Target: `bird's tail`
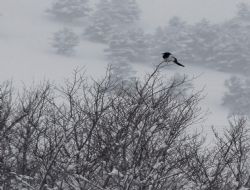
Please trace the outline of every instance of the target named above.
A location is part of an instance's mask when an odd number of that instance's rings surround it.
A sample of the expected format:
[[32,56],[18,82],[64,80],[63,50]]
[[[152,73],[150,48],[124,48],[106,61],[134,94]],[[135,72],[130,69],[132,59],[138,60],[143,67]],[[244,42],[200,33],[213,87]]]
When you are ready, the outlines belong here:
[[180,63],[176,60],[173,62],[180,66],[185,67],[185,66]]

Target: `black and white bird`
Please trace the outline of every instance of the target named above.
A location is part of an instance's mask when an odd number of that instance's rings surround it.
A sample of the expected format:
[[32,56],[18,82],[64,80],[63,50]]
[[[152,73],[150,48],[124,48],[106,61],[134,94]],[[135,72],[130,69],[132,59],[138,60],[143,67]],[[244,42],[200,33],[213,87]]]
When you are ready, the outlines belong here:
[[178,62],[178,61],[171,53],[167,52],[161,54],[163,54],[162,58],[163,56],[164,62],[172,62],[180,66],[184,67],[185,66]]

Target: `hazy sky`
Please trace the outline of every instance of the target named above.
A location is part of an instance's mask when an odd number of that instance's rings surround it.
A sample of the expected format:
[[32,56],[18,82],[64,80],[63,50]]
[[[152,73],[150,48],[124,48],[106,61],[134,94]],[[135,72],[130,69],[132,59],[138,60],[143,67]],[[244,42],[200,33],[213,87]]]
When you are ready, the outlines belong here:
[[213,22],[219,22],[230,18],[235,15],[237,4],[241,2],[250,2],[250,0],[137,0],[143,12],[142,12],[145,24],[151,27],[154,27],[160,25],[165,25],[170,17],[175,16],[180,16],[184,20],[190,22],[197,22],[203,18],[207,18],[209,20]]

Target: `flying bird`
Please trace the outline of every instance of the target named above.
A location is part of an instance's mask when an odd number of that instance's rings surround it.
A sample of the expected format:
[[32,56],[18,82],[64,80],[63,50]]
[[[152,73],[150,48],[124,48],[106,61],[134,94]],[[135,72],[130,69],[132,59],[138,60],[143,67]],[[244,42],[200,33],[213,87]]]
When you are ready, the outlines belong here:
[[171,53],[167,52],[161,54],[163,54],[162,58],[163,56],[164,62],[173,62],[178,65],[183,67],[185,66],[178,62],[178,61]]

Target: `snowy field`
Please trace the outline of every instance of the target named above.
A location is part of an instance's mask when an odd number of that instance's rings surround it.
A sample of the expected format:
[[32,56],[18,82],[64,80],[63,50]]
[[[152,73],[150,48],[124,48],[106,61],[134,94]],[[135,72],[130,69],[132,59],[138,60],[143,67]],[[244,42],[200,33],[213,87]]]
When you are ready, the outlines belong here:
[[[22,83],[29,84],[33,82],[37,82],[48,79],[59,83],[65,78],[70,77],[74,68],[84,68],[87,72],[87,74],[93,77],[99,77],[104,73],[107,63],[105,55],[103,51],[106,47],[105,45],[89,42],[82,39],[75,55],[68,57],[55,54],[50,45],[52,34],[64,25],[51,21],[44,11],[51,5],[52,0],[43,0],[39,1],[29,0],[8,0],[3,3],[0,1],[0,12],[3,16],[0,16],[0,53],[1,57],[0,66],[0,81],[12,80],[16,86],[21,86]],[[205,98],[202,102],[203,110],[208,112],[206,121],[200,124],[207,130],[212,124],[220,128],[227,124],[227,111],[221,105],[221,99],[225,90],[224,85],[224,80],[230,77],[229,75],[202,68],[192,66],[187,63],[182,63],[187,66],[184,68],[174,67],[164,73],[170,75],[176,72],[183,74],[187,74],[191,77],[199,76],[195,81],[195,86],[197,90],[205,88],[204,92]],[[143,76],[145,73],[150,72],[151,68],[142,66],[141,64],[135,66],[138,76]],[[74,28],[80,35],[82,31],[80,28]],[[148,7],[141,7],[145,9],[144,14],[149,12]],[[147,25],[147,21],[142,21],[142,25]],[[149,18],[148,14],[145,18]],[[159,58],[161,56],[159,51]]]

